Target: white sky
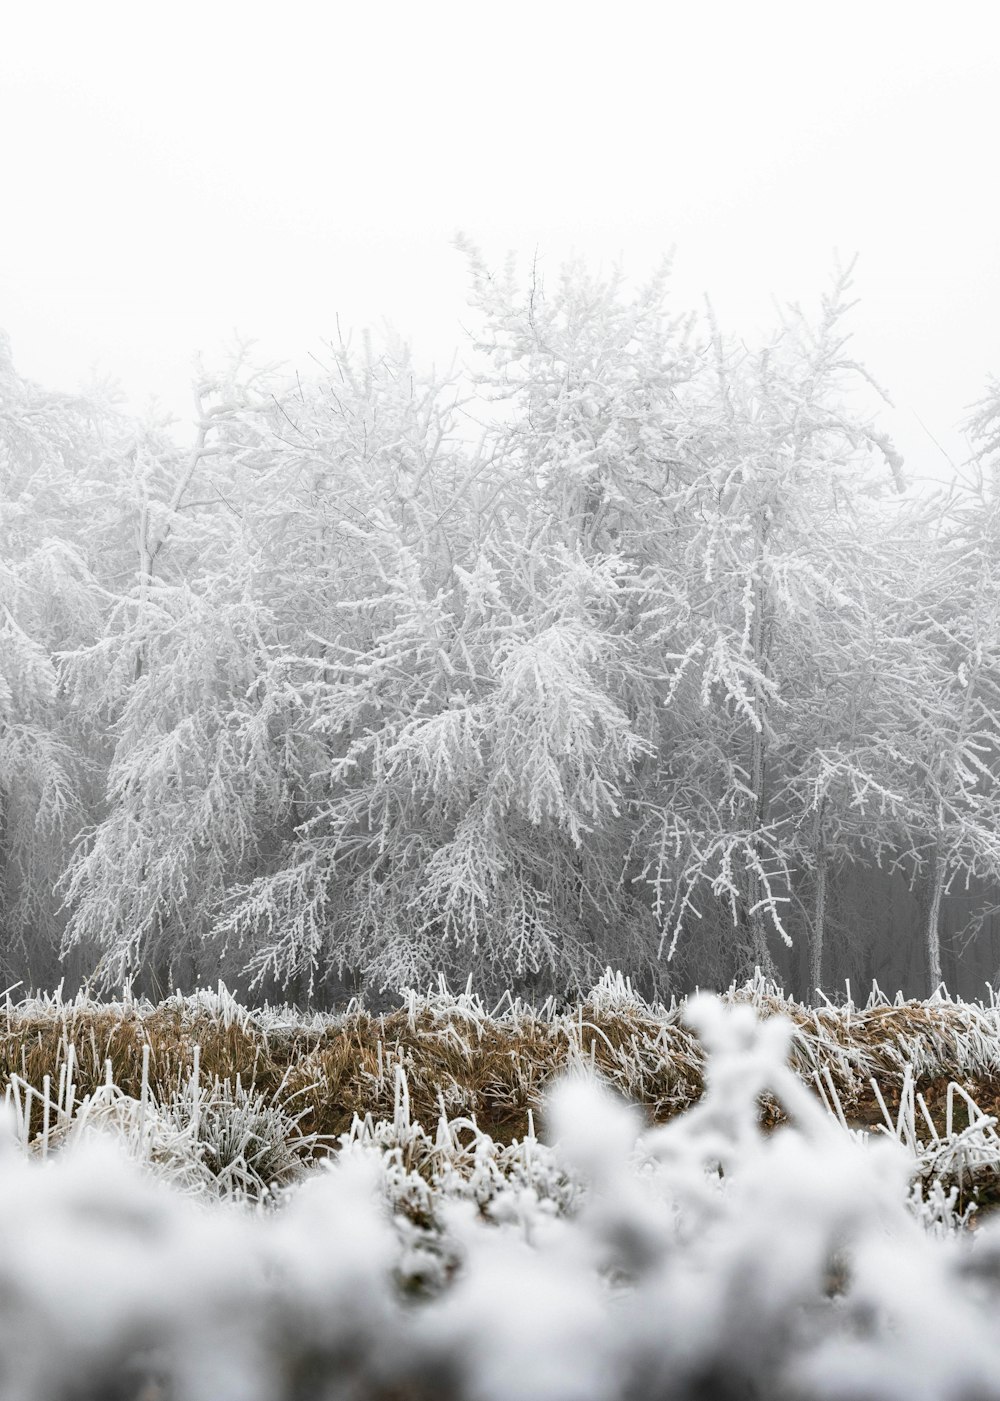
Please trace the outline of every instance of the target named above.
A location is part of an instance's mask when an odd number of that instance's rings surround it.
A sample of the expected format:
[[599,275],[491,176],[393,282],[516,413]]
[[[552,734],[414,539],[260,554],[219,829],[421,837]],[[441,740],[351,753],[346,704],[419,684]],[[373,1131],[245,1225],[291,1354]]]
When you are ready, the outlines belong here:
[[571,252],[642,275],[673,244],[679,306],[696,305],[708,290],[725,327],[748,331],[769,315],[771,296],[816,302],[837,251],[859,254],[854,348],[897,400],[890,424],[916,476],[947,470],[916,416],[954,458],[965,455],[957,424],[1000,362],[1000,5],[886,0],[604,3],[554,0],[404,4],[231,0],[50,4],[29,0],[0,10],[0,316],[23,374],[70,389],[96,369],[117,377],[136,403],[151,394],[184,413],[193,352],[218,361],[235,328],[308,372],[310,355],[336,328],[390,320],[426,355],[445,362],[459,341],[465,294],[465,266],[450,241],[460,227],[497,263],[511,247],[553,269]]

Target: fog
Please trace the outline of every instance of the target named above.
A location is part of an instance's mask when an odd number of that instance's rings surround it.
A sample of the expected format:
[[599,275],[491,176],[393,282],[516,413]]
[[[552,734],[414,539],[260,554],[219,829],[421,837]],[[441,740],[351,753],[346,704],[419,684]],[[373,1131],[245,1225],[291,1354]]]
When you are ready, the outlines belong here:
[[447,364],[462,339],[467,274],[450,241],[461,228],[498,264],[510,248],[552,271],[570,254],[640,275],[673,246],[677,305],[698,307],[708,292],[725,327],[749,335],[772,316],[772,297],[816,302],[835,259],[859,253],[855,349],[895,399],[886,421],[908,459],[911,478],[946,478],[966,454],[962,415],[1000,365],[994,168],[998,29],[994,7],[965,4],[943,21],[937,6],[843,4],[833,11],[791,4],[698,7],[619,5],[614,14],[567,4],[358,9],[292,3],[276,13],[261,4],[174,5],[157,10],[111,2],[95,7],[23,7],[6,15],[0,65],[0,314],[23,374],[68,389],[95,374],[117,378],[135,406],[152,397],[186,420],[192,355],[218,362],[236,332],[259,339],[259,353],[303,368],[337,328],[392,321],[425,359]]

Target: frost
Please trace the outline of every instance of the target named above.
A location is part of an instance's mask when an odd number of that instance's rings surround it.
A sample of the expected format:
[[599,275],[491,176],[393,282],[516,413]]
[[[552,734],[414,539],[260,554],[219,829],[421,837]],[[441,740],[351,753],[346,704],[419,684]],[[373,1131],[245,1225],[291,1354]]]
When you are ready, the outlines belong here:
[[[392,1122],[357,1122],[335,1155],[264,1206],[209,1200],[176,1175],[168,1182],[121,1150],[136,1135],[125,1105],[109,1093],[94,1097],[81,1128],[41,1157],[19,1148],[16,1122],[8,1124],[0,1156],[0,1394],[25,1401],[136,1395],[152,1386],[181,1401],[407,1397],[487,1401],[690,1401],[709,1395],[788,1395],[803,1401],[920,1397],[935,1401],[997,1395],[1000,1347],[992,1321],[1000,1304],[1000,1228],[989,1220],[970,1236],[939,1184],[911,1194],[915,1158],[902,1139],[850,1132],[810,1096],[786,1063],[792,1024],[703,996],[691,1005],[690,1020],[706,1048],[706,1092],[698,1105],[661,1128],[645,1129],[638,1114],[578,1069],[553,1090],[548,1107],[549,1145],[534,1138],[499,1146],[467,1121],[443,1120],[432,1133],[411,1119],[404,1096]],[[784,1105],[792,1122],[770,1133],[759,1125],[758,1096],[765,1092]]]

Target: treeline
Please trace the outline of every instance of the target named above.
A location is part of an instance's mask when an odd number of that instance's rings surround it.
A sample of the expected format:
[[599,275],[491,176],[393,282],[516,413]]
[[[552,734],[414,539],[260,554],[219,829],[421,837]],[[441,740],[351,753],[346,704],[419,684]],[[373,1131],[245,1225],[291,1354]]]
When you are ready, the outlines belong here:
[[723,984],[759,965],[802,995],[845,979],[931,989],[941,980],[943,928],[991,974],[993,891],[1000,887],[1000,513],[992,472],[1000,442],[1000,386],[993,384],[971,424],[975,482],[931,503],[903,493],[902,462],[861,401],[873,382],[847,352],[848,273],[838,276],[814,319],[793,308],[759,348],[728,342],[712,321],[671,314],[666,269],[638,291],[571,266],[552,282],[491,270],[468,248],[475,333],[463,375],[429,379],[401,345],[337,344],[309,382],[237,358],[224,374],[200,379],[193,442],[181,450],[164,425],[125,416],[107,394],[61,396],[23,380],[0,349],[0,913],[4,978],[36,986],[88,978],[156,993],[223,974],[245,989],[329,1001],[349,990],[424,983],[440,971],[485,990],[578,992],[611,963],[654,993]]

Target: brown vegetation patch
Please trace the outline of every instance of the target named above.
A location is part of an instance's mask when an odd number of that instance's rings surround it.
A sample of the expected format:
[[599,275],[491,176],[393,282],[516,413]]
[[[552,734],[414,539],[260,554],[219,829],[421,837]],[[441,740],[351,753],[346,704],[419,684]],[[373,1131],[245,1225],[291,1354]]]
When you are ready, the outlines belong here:
[[[110,1080],[127,1095],[140,1096],[145,1066],[149,1094],[164,1102],[198,1072],[202,1083],[236,1083],[300,1115],[302,1132],[334,1139],[359,1118],[392,1119],[405,1095],[409,1115],[431,1131],[439,1118],[468,1119],[503,1144],[525,1136],[551,1079],[566,1067],[587,1066],[644,1109],[650,1122],[663,1122],[697,1101],[703,1090],[703,1056],[696,1036],[683,1025],[683,1007],[650,1008],[636,998],[616,1003],[596,996],[569,1012],[536,1011],[516,1003],[491,1016],[474,996],[410,998],[397,1010],[378,1016],[354,1007],[340,1018],[306,1018],[241,1008],[223,993],[161,1003],[29,1002],[8,1006],[0,1021],[0,1091],[16,1076],[40,1094],[48,1078],[50,1100],[63,1103],[70,1089],[75,1103]],[[751,1001],[762,1016],[784,1014],[793,1022],[792,1064],[805,1082],[856,1125],[874,1128],[896,1114],[909,1072],[938,1132],[945,1133],[949,1082],[958,1082],[985,1113],[1000,1113],[1000,1019],[995,1008],[942,1001],[813,1008],[787,1001],[770,988],[755,986],[729,992],[732,1000]],[[952,1123],[959,1130],[968,1122],[966,1105],[952,1094]],[[768,1125],[782,1121],[780,1106],[764,1101],[761,1118]]]

